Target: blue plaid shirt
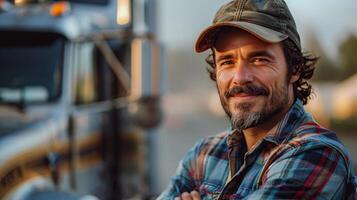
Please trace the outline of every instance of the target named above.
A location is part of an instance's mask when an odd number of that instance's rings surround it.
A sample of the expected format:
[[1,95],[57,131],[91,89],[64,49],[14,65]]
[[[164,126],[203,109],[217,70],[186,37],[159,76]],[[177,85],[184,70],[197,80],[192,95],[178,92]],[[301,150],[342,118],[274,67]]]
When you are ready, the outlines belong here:
[[322,127],[313,120],[312,116],[304,110],[301,101],[297,100],[286,115],[267,136],[257,143],[251,150],[247,152],[243,134],[235,130],[226,132],[200,140],[186,155],[180,163],[175,176],[173,176],[167,189],[159,196],[157,200],[171,200],[185,192],[198,191],[203,199],[304,199],[353,199],[354,189],[351,162],[347,150],[338,139],[335,133]]

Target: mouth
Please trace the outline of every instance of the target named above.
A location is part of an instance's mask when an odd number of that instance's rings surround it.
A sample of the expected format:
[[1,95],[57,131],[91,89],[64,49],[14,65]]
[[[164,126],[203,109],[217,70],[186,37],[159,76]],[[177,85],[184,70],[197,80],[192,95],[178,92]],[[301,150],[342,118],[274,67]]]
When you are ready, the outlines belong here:
[[256,95],[245,93],[240,93],[235,95],[234,95],[229,98],[234,100],[241,101],[246,101],[253,100],[262,95]]

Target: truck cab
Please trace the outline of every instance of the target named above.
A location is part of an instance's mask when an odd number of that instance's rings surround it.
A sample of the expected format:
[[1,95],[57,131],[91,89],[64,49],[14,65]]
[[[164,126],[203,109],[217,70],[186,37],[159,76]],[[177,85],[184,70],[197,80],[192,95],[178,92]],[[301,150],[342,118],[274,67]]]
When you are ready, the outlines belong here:
[[12,2],[2,1],[0,15],[0,58],[2,73],[0,73],[0,199],[61,199],[60,194],[67,196],[63,199],[86,197],[105,199],[146,199],[150,191],[150,152],[150,133],[161,121],[160,98],[162,87],[161,48],[150,28],[151,13],[146,0],[98,0],[86,2],[85,0],[45,2],[16,0]]

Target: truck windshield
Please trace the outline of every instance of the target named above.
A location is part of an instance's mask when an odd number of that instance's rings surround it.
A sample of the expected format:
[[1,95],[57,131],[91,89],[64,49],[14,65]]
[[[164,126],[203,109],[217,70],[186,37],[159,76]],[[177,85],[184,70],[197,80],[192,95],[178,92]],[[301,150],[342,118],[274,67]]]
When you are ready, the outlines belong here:
[[[111,0],[65,0],[67,1],[76,3],[91,4],[104,5],[108,5],[110,1]],[[43,2],[45,1],[37,0],[27,0],[24,2],[29,3],[36,3]],[[15,0],[4,0],[13,4],[17,1]],[[52,0],[50,1],[54,1],[56,0]],[[48,0],[47,2],[49,2]]]
[[39,101],[52,101],[57,99],[61,93],[62,67],[64,44],[64,38],[57,34],[50,33],[28,32],[18,32],[0,31],[0,64],[1,68],[0,79],[0,103],[11,103]]

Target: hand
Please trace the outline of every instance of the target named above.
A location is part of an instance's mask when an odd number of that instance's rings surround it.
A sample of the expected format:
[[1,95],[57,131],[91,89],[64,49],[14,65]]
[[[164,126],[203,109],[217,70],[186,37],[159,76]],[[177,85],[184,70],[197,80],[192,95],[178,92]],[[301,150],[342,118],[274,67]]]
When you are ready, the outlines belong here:
[[201,200],[200,194],[196,191],[192,191],[191,193],[185,192],[181,194],[181,196],[175,198],[175,200]]

